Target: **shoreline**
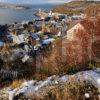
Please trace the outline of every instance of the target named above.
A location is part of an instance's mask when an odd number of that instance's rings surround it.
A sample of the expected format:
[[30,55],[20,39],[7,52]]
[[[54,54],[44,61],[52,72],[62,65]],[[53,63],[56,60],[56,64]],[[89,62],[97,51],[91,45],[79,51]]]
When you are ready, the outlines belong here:
[[[47,9],[46,10],[46,11],[50,11],[48,10],[51,9],[55,6],[51,5],[30,5],[31,9],[21,9],[15,10],[17,9],[3,9],[5,8],[1,9],[0,10],[0,25],[11,24],[15,22],[21,23],[23,21],[30,21],[38,18],[34,15],[38,10],[40,8],[43,10]],[[6,13],[10,12],[9,13],[9,14]]]
[[7,3],[9,4],[5,3],[1,3],[0,6],[0,8],[5,9],[10,9],[21,10],[30,9],[32,8],[27,5],[14,4],[11,4]]

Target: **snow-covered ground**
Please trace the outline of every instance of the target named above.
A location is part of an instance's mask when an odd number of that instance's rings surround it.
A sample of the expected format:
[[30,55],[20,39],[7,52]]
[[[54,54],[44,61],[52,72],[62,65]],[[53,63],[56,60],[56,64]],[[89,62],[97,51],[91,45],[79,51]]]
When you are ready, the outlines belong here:
[[[21,86],[15,89],[12,89],[8,90],[9,96],[9,100],[14,100],[12,99],[18,95],[22,94],[26,97],[28,98],[29,97],[36,95],[40,89],[42,89],[46,87],[59,84],[59,85],[62,84],[67,83],[69,79],[74,77],[78,79],[81,83],[81,81],[86,81],[91,82],[97,89],[98,87],[99,93],[100,91],[100,69],[95,69],[97,70],[92,70],[79,72],[73,75],[69,75],[61,76],[62,77],[58,76],[54,75],[55,76],[48,77],[48,79],[44,81],[39,81],[35,80],[25,81],[24,84],[23,82]],[[85,95],[88,96],[88,94]]]

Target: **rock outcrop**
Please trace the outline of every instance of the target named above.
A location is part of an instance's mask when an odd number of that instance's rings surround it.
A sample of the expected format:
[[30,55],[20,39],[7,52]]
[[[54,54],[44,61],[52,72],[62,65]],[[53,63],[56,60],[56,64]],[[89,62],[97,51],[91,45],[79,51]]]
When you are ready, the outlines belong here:
[[[74,99],[72,99],[74,95],[77,99],[78,100],[79,100],[80,96],[82,99],[86,98],[86,95],[84,94],[88,94],[90,96],[87,98],[94,98],[94,96],[96,100],[99,100],[100,86],[100,69],[95,69],[97,70],[91,70],[87,71],[79,72],[73,75],[56,76],[56,75],[50,77],[46,80],[44,81],[40,81],[32,80],[23,82],[20,86],[14,89],[10,87],[6,89],[0,90],[0,99],[4,97],[5,98],[5,96],[6,94],[6,98],[9,98],[9,100],[13,100],[14,98],[14,100],[21,98],[19,99],[23,100],[22,98],[26,99],[25,100],[29,99],[31,100],[41,98],[43,100],[45,100],[47,96],[50,100],[52,100],[49,98],[51,98],[55,95],[53,94],[52,93],[51,97],[49,97],[50,93],[54,92],[56,88],[56,92],[55,93],[57,94],[59,89],[60,89],[60,93],[63,93],[64,91],[66,92],[62,95],[66,94],[65,96],[69,99],[69,98],[73,100]],[[77,94],[77,96],[75,92],[75,95],[73,94],[73,96],[72,97],[68,97],[68,93],[67,93],[68,91],[68,90],[72,93],[76,91],[78,91],[76,92],[80,94]],[[55,100],[58,100],[56,94]],[[64,96],[63,99],[64,100],[66,100]],[[3,100],[7,100],[7,99],[3,99]],[[74,90],[74,91],[72,90],[73,88]],[[3,91],[3,96],[2,94]],[[95,89],[95,93],[94,91]],[[82,91],[82,95],[81,93]],[[60,100],[60,98],[58,99]],[[99,99],[96,99],[97,98]]]

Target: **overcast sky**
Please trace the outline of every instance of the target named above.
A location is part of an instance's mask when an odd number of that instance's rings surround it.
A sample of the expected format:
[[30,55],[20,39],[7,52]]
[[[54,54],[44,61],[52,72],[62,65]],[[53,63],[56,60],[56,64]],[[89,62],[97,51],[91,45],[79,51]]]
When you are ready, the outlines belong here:
[[72,0],[0,0],[0,2],[4,2],[17,3],[22,3],[20,4],[24,3],[28,4],[26,3],[33,4],[38,4],[51,3],[55,3],[53,4],[58,3],[64,3]]

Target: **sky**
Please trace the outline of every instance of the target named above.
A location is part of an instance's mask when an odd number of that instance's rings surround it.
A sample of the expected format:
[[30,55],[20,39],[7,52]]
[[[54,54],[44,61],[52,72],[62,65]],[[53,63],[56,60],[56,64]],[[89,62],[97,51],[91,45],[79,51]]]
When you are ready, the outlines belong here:
[[49,3],[53,4],[60,3],[64,3],[72,0],[0,0],[0,2],[6,2],[13,3],[17,3],[24,4],[22,3],[27,4],[42,4]]

